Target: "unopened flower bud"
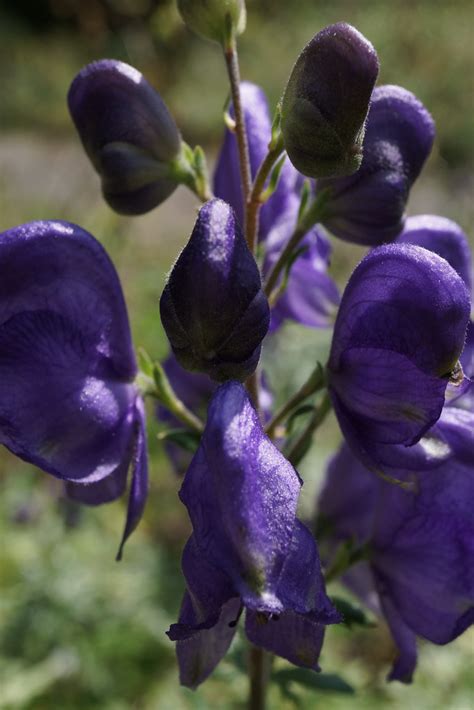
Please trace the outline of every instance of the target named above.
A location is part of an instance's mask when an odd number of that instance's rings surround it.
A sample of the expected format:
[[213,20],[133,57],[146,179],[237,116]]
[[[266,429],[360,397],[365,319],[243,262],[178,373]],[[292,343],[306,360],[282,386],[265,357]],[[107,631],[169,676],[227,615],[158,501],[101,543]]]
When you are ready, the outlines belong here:
[[179,177],[181,138],[177,127],[161,97],[136,69],[122,62],[113,60],[102,60],[88,65],[76,76],[69,90],[68,99],[70,112],[86,152],[101,178],[104,197],[110,206],[116,211],[123,214],[142,214],[157,206],[169,196],[181,181]]
[[246,23],[246,9],[244,0],[178,0],[178,9],[185,23],[192,31],[209,40],[225,45],[232,34],[240,34],[244,31]]
[[215,199],[206,203],[201,209],[190,240],[180,255],[171,272],[160,301],[161,319],[176,358],[185,369],[207,373],[214,380],[238,379],[243,380],[256,369],[260,353],[260,347],[269,325],[269,306],[262,290],[259,270],[236,221],[231,207],[221,200]]
[[294,166],[305,175],[311,177],[321,177],[352,174],[361,164],[365,121],[373,88],[378,74],[379,64],[376,52],[371,43],[353,27],[345,23],[337,23],[322,30],[308,43],[299,56],[293,69],[282,99],[281,128],[287,153]]

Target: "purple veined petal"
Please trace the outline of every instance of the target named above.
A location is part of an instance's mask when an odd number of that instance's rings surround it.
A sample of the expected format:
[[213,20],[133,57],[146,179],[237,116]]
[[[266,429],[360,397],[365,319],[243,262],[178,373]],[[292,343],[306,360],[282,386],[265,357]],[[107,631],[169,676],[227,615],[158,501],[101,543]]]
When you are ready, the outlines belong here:
[[133,384],[136,368],[125,304],[117,274],[105,251],[92,236],[75,225],[55,222],[36,222],[12,229],[0,235],[0,310],[1,370],[0,441],[16,454],[60,478],[83,483],[100,481],[118,469],[129,455],[134,426],[136,390]]
[[192,371],[205,372],[215,380],[244,379],[255,370],[259,358],[261,343],[268,329],[270,315],[268,303],[262,289],[259,269],[246,243],[230,206],[218,199],[213,199],[202,206],[190,239],[173,267],[160,301],[161,318],[173,351],[182,366]]
[[203,558],[209,560],[230,577],[244,604],[265,612],[272,613],[281,611],[282,605],[276,594],[279,576],[291,546],[300,481],[294,469],[264,434],[256,413],[243,386],[235,382],[229,382],[219,388],[211,401],[206,428],[199,448],[186,475],[180,494],[192,521],[196,543]]
[[443,258],[420,247],[405,244],[375,248],[356,268],[344,292],[336,322],[328,366],[330,391],[338,418],[353,451],[371,468],[370,459],[375,460],[374,448],[382,444],[413,444],[435,423],[444,403],[444,393],[451,373],[455,368],[463,347],[470,308],[468,292],[461,278]]
[[403,230],[405,208],[411,187],[418,176],[431,150],[434,138],[434,124],[432,118],[420,101],[410,92],[400,87],[387,85],[376,88],[373,93],[365,131],[362,165],[357,172],[346,177],[318,180],[318,190],[328,189],[330,196],[327,205],[327,214],[322,223],[336,236],[350,242],[370,246],[392,241]]
[[382,599],[387,595],[405,623],[417,634],[435,643],[444,644],[454,639],[474,622],[474,570],[468,561],[474,559],[474,517],[472,513],[472,497],[474,490],[472,469],[451,459],[447,464],[419,477],[417,493],[408,492],[389,485],[383,485],[374,532],[372,564],[377,580],[377,588]]
[[407,218],[403,231],[398,238],[397,242],[414,244],[434,252],[446,260],[461,277],[471,293],[473,277],[472,272],[472,259],[467,237],[459,225],[449,219],[434,215],[418,215]]
[[120,61],[105,59],[85,66],[71,84],[68,95],[69,110],[87,154],[101,178],[105,198],[114,210],[127,214],[141,214],[151,209],[168,197],[177,185],[167,172],[166,166],[179,156],[181,145],[180,134],[166,106],[160,96],[136,69]]
[[143,400],[138,396],[136,404],[137,419],[136,426],[136,436],[134,444],[134,450],[131,464],[132,472],[126,520],[124,531],[117,555],[117,560],[122,559],[123,549],[127,540],[138,525],[143,514],[148,494],[148,462],[145,412]]
[[416,635],[404,622],[402,618],[388,596],[382,596],[381,601],[383,613],[387,621],[390,631],[398,650],[398,655],[387,678],[388,681],[397,680],[404,683],[411,683],[413,674],[416,668],[417,662],[417,652]]
[[323,643],[325,631],[325,626],[290,610],[283,613],[279,616],[264,620],[257,612],[247,611],[246,616],[245,630],[248,638],[253,644],[279,656],[298,666],[320,671],[318,661]]
[[329,364],[333,371],[339,370],[341,354],[350,348],[380,348],[400,353],[411,359],[414,364],[428,374],[444,376],[450,373],[462,352],[470,310],[469,295],[463,281],[445,260],[423,248],[406,244],[393,244],[374,249],[365,257],[354,271],[344,292],[336,323]]
[[443,406],[446,383],[443,379],[426,374],[418,368],[404,355],[386,350],[370,348],[349,348],[341,355],[340,372],[332,377],[332,397],[338,397],[356,420],[358,428],[369,441],[384,444],[403,444],[410,446],[417,442],[430,427],[439,419]]
[[[256,176],[258,169],[266,156],[271,138],[271,120],[267,100],[263,91],[260,87],[249,82],[241,82],[241,98],[248,140],[252,179]],[[227,129],[217,163],[214,178],[214,194],[230,204],[235,212],[238,221],[242,227],[244,223],[243,202],[236,135]],[[287,159],[281,171],[277,189],[261,209],[259,219],[259,240],[264,239],[281,214],[285,212],[293,191],[300,187],[300,176]],[[233,117],[232,106],[230,112]]]

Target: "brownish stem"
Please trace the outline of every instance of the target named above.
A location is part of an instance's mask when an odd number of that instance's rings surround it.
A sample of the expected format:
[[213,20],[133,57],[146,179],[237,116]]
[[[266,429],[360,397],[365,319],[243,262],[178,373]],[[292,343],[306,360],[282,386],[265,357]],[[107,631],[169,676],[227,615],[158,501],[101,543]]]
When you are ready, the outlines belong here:
[[266,696],[269,677],[270,665],[270,655],[262,649],[251,645],[249,652],[249,669],[250,689],[248,707],[249,710],[265,710],[266,704]]

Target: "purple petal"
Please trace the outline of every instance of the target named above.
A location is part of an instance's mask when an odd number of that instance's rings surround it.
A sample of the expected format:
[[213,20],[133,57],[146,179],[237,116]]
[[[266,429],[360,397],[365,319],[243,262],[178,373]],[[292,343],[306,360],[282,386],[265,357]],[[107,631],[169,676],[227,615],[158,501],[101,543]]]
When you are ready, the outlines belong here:
[[474,466],[474,411],[469,411],[456,407],[448,406],[444,408],[437,426],[444,440],[449,446],[453,455],[460,461],[468,465]]
[[136,406],[137,416],[136,436],[134,444],[134,451],[131,464],[132,468],[132,475],[125,527],[117,556],[117,560],[121,559],[125,543],[139,523],[143,514],[148,494],[148,465],[145,412],[142,400],[138,397]]
[[382,596],[381,601],[382,605],[382,609],[390,629],[391,634],[396,644],[399,654],[394,663],[387,680],[397,680],[404,683],[411,683],[413,674],[416,668],[417,662],[417,654],[416,635],[404,622],[402,618],[388,596]]
[[202,556],[228,575],[245,604],[269,613],[281,611],[281,602],[276,596],[278,579],[291,546],[300,482],[294,469],[264,434],[257,416],[243,387],[234,381],[223,385],[216,392],[210,405],[206,428],[199,448],[185,477],[180,496],[187,507],[193,526],[196,543]]
[[134,427],[136,391],[133,384],[136,368],[125,304],[115,269],[101,246],[91,235],[74,225],[54,222],[36,222],[0,234],[0,261],[3,270],[0,286],[1,394],[0,417],[0,441],[16,454],[58,477],[82,483],[100,481],[119,469],[129,457]]
[[[268,146],[271,139],[271,120],[267,101],[263,90],[256,85],[248,82],[241,82],[241,98],[248,140],[252,179],[254,178],[268,151]],[[230,204],[234,210],[239,223],[242,227],[244,223],[243,201],[237,144],[235,134],[226,129],[223,145],[217,161],[214,179],[214,194]],[[286,210],[288,201],[299,184],[300,176],[287,159],[282,169],[277,189],[261,209],[259,220],[259,238],[264,239],[280,215]]]
[[191,237],[174,266],[160,301],[161,318],[174,353],[183,368],[208,373],[214,380],[244,379],[255,370],[260,354],[260,344],[268,329],[269,321],[269,307],[261,287],[260,272],[236,222],[232,209],[223,201],[215,199],[205,204],[201,209]]
[[136,69],[122,62],[111,60],[102,60],[88,65],[75,77],[68,94],[69,109],[85,149],[101,178],[105,198],[116,211],[127,214],[140,214],[148,211],[168,197],[178,184],[168,174],[167,165],[179,156],[181,141],[179,132],[168,110],[160,96]]
[[235,633],[241,605],[240,599],[236,598],[228,578],[213,565],[201,556],[195,542],[194,536],[190,537],[184,549],[182,563],[187,585],[187,590],[184,597],[178,623],[171,626],[168,635],[171,640],[177,641],[176,649],[179,663],[181,684],[194,689],[209,676],[227,651]]
[[407,219],[404,230],[397,239],[401,243],[411,243],[427,249],[436,253],[447,261],[462,278],[471,293],[472,289],[472,259],[467,237],[461,228],[454,222],[443,217],[432,215],[417,215]]
[[361,159],[364,125],[374,84],[377,77],[379,66],[377,55],[373,47],[360,32],[346,23],[338,23],[325,28],[313,37],[300,54],[292,71],[282,99],[281,118],[281,128],[286,150],[293,165],[306,176],[315,177],[350,174],[359,168]]
[[298,666],[319,670],[318,661],[324,638],[325,626],[305,617],[290,611],[285,612],[279,616],[267,619],[255,612],[247,611],[245,629],[247,637],[253,644],[279,656]]
[[[333,279],[326,273],[329,261],[330,251],[329,242],[319,229],[312,229],[304,239],[301,245],[305,250],[298,258],[291,268],[286,289],[282,295],[277,301],[272,311],[272,330],[284,320],[289,319],[309,327],[318,328],[331,326],[335,318],[340,299],[339,291]],[[266,271],[275,262],[279,252],[275,250],[266,253]]]
[[328,189],[330,195],[323,223],[333,234],[344,240],[358,244],[372,246],[393,240],[403,229],[405,208],[411,187],[418,176],[431,150],[434,138],[434,124],[432,118],[418,99],[410,92],[400,87],[388,85],[376,88],[372,95],[372,101],[367,121],[364,143],[364,155],[360,169],[355,173],[347,177],[318,181],[318,190]]

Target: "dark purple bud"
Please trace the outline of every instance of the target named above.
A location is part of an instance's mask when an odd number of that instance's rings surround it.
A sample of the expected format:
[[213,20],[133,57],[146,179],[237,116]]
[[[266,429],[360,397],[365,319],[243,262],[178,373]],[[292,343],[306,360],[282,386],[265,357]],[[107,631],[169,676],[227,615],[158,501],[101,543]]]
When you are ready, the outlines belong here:
[[178,9],[186,25],[194,32],[206,39],[225,45],[233,34],[240,34],[245,30],[246,22],[246,9],[244,0],[178,0]]
[[[268,151],[268,146],[271,139],[272,125],[266,96],[260,87],[249,82],[241,82],[241,99],[248,140],[252,179],[256,176],[258,170]],[[244,211],[236,134],[226,129],[224,140],[217,162],[214,178],[214,194],[229,204],[234,210],[240,225],[244,225]],[[302,178],[287,159],[282,168],[276,190],[262,206],[259,216],[259,240],[265,239],[280,217],[290,209],[290,202],[296,199],[301,184]],[[297,207],[293,217],[296,221]],[[233,115],[232,106],[229,112]],[[292,224],[291,229],[296,225]]]
[[116,211],[123,214],[142,214],[157,206],[171,194],[179,183],[179,163],[181,148],[181,138],[175,123],[161,97],[136,69],[122,62],[114,60],[102,60],[88,65],[76,76],[69,90],[68,101],[70,112],[84,147],[93,165],[101,178],[104,197],[110,206]]
[[463,279],[470,292],[472,291],[472,257],[467,237],[459,225],[446,218],[433,215],[418,215],[407,218],[404,230],[398,238],[398,242],[415,244],[436,253],[447,261]]
[[406,205],[411,187],[418,176],[431,150],[435,132],[433,119],[418,99],[410,92],[400,87],[388,85],[376,88],[373,93],[367,122],[363,149],[364,153],[361,168],[352,176],[318,181],[318,190],[328,189],[328,199],[325,206],[326,212],[323,223],[334,235],[347,241],[363,245],[373,246],[392,241],[403,230]]
[[180,255],[171,272],[160,301],[161,318],[173,351],[180,364],[186,369],[207,373],[213,380],[244,379],[255,370],[259,359],[261,343],[269,327],[269,306],[261,287],[260,273],[256,263],[248,248],[231,208],[223,200],[213,199],[201,208],[190,240]]
[[353,27],[345,23],[337,23],[322,30],[308,43],[299,56],[293,69],[282,99],[281,116],[281,126],[285,147],[292,164],[302,173],[310,177],[323,177],[352,174],[361,164],[365,121],[373,88],[378,74],[379,64],[376,52],[368,40]]
[[33,222],[0,234],[0,442],[21,458],[67,482],[67,491],[74,498],[90,504],[104,503],[121,495],[125,491],[128,469],[133,470],[125,539],[139,521],[146,500],[147,468],[145,425],[142,401],[134,383],[137,371],[125,303],[116,271],[102,247],[92,236],[77,226],[63,222]]
[[470,310],[469,294],[463,281],[446,261],[433,253],[414,245],[398,244],[375,248],[358,266],[348,282],[337,317],[328,367],[330,392],[342,431],[355,454],[369,467],[382,468],[396,451],[392,447],[415,445],[441,415],[447,384],[462,352]]

